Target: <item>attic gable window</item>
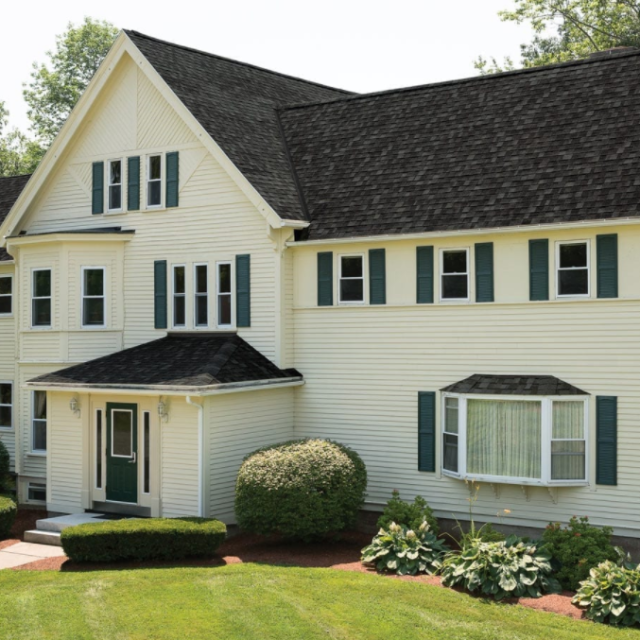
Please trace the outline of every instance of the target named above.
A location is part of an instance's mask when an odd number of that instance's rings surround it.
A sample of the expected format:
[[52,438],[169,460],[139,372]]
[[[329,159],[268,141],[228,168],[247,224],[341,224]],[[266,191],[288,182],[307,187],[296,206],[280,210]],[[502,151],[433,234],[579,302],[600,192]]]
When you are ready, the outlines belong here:
[[107,163],[108,179],[108,212],[117,212],[123,210],[122,198],[123,163],[121,159],[116,160],[112,160]]
[[162,155],[150,155],[147,160],[147,208],[160,207],[162,204]]

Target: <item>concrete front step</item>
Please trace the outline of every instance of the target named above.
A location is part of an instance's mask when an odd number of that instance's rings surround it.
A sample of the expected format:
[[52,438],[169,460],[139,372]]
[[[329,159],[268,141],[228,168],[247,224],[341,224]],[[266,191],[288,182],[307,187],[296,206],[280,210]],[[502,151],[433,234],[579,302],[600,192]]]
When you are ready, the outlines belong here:
[[53,531],[33,530],[24,532],[24,542],[36,543],[53,546],[62,546],[60,532]]
[[82,513],[53,517],[51,518],[41,519],[36,522],[36,528],[40,531],[55,532],[59,533],[69,527],[92,522],[101,522],[104,514],[94,513]]

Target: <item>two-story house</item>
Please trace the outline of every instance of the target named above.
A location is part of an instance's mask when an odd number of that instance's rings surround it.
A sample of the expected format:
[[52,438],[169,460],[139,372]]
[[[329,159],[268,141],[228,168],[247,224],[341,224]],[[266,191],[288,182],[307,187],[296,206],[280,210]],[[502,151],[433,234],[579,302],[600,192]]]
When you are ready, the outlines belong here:
[[626,51],[563,65],[365,95],[356,95],[132,33],[123,31],[33,177],[0,178],[0,437],[12,452],[21,500],[64,513],[104,510],[155,516],[206,515],[232,522],[235,477],[243,457],[256,448],[295,437],[329,437],[357,449],[369,470],[367,509],[379,510],[396,487],[405,498],[423,495],[441,517],[466,517],[471,479],[480,485],[474,516],[483,521],[508,507],[510,524],[537,527],[581,513],[629,538],[640,538],[640,506],[636,497],[640,394],[640,132],[640,51]]

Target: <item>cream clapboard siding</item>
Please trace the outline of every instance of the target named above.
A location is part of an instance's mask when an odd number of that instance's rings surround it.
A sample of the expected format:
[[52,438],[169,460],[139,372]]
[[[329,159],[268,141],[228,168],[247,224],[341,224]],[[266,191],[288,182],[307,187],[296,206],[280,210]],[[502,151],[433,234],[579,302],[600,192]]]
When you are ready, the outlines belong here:
[[[470,492],[462,481],[417,471],[417,392],[435,391],[475,373],[502,374],[551,374],[592,393],[590,401],[590,487],[527,490],[526,495],[519,486],[482,487],[474,509],[476,517],[496,520],[497,512],[511,508],[510,523],[542,526],[552,519],[566,522],[572,514],[587,514],[595,523],[613,525],[621,535],[639,536],[640,511],[634,507],[637,501],[640,395],[640,283],[634,274],[638,272],[638,230],[620,227],[620,300],[524,302],[528,295],[528,234],[422,242],[440,246],[472,246],[474,241],[494,240],[497,303],[415,305],[415,243],[387,243],[387,294],[389,302],[386,306],[353,306],[315,307],[317,247],[295,247],[295,366],[305,375],[306,386],[296,390],[296,436],[325,436],[354,447],[363,456],[369,471],[368,508],[380,508],[395,487],[407,498],[422,494],[442,517],[466,517]],[[598,394],[618,396],[618,487],[595,486],[595,399]],[[544,234],[551,239],[595,237],[595,230]],[[369,245],[321,247],[336,253],[369,250]]]
[[16,281],[13,264],[0,262],[0,276],[12,275],[13,281],[12,285],[14,293],[12,303],[14,313],[10,316],[0,316],[0,381],[13,383],[13,427],[9,429],[0,429],[0,440],[6,447],[11,457],[11,467],[15,468],[16,425],[18,417],[15,382],[16,367],[15,306],[17,299],[15,288]]
[[229,523],[235,523],[234,506],[234,489],[238,470],[244,457],[258,448],[293,438],[293,388],[284,388],[249,392],[225,394],[208,398],[206,406],[208,441],[207,471],[208,475],[208,499],[209,515]]

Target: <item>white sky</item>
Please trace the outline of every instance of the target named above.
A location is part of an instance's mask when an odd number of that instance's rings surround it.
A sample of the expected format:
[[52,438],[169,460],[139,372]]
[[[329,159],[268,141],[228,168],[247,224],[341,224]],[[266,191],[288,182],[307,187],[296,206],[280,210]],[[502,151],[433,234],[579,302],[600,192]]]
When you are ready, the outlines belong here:
[[473,62],[478,55],[519,58],[519,44],[530,39],[531,33],[527,27],[500,22],[497,10],[513,7],[513,0],[227,0],[190,0],[145,2],[138,0],[99,2],[92,0],[28,1],[9,3],[0,35],[0,99],[5,101],[11,114],[10,124],[26,130],[29,124],[22,95],[22,83],[29,81],[32,62],[45,62],[45,52],[54,47],[56,34],[64,32],[68,22],[79,23],[85,15],[110,21],[118,27],[134,29],[153,36],[322,83],[359,92],[375,91],[476,75]]

